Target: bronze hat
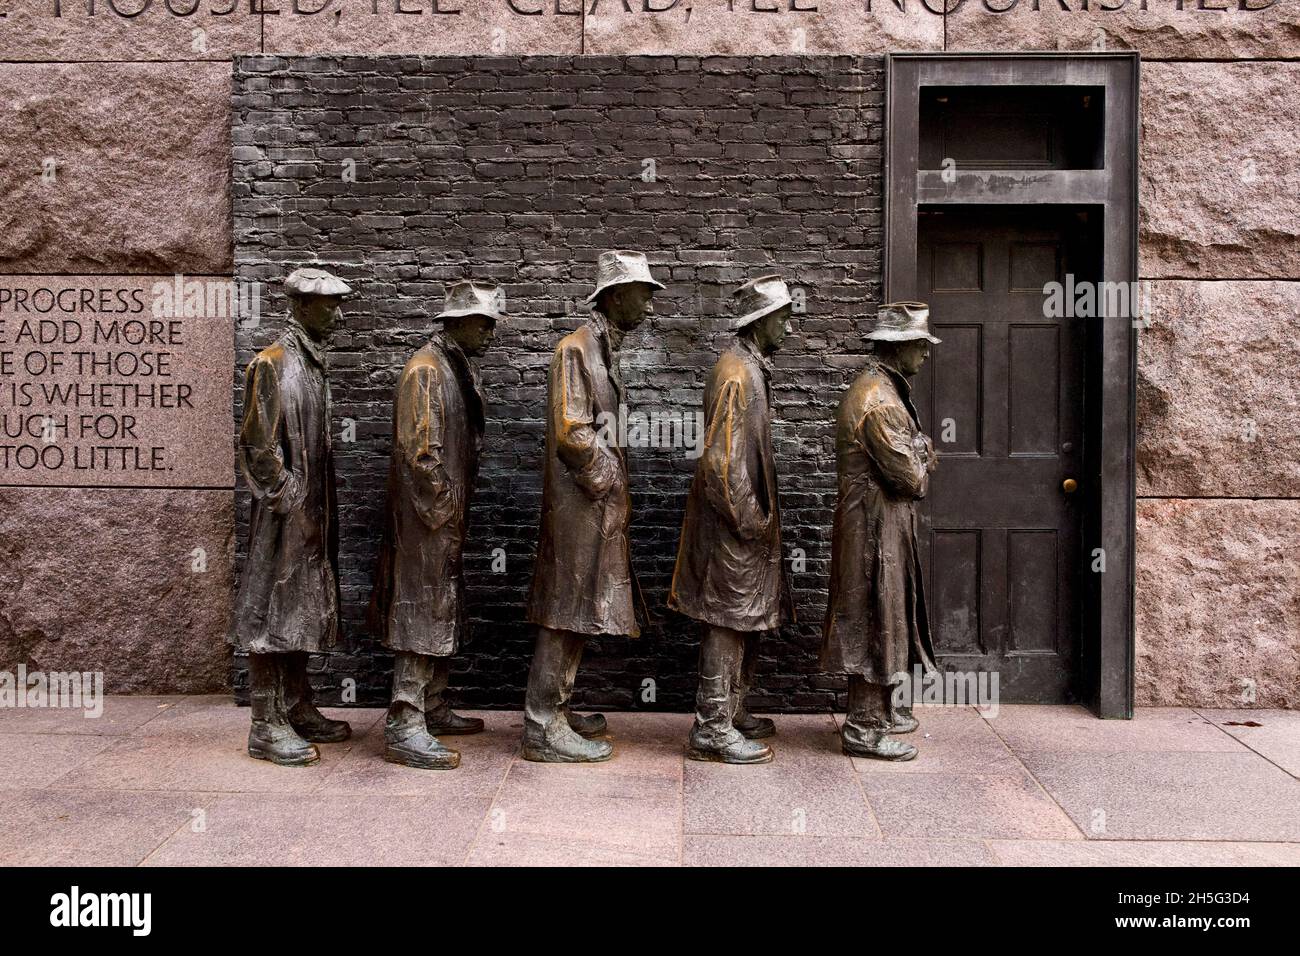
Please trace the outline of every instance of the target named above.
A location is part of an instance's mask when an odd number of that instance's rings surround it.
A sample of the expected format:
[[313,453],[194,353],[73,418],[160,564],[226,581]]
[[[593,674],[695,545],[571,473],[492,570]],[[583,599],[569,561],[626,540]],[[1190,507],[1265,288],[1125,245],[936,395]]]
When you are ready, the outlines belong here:
[[738,330],[782,308],[793,304],[785,281],[778,275],[772,274],[759,277],[740,286],[733,294],[735,313],[730,321],[730,329]]
[[937,345],[942,341],[930,334],[928,327],[929,307],[926,303],[916,302],[897,302],[881,305],[878,310],[872,331],[867,334],[868,339],[882,341],[906,341],[924,339]]
[[449,285],[446,290],[446,297],[443,311],[435,316],[435,321],[466,316],[477,315],[496,321],[506,320],[504,291],[500,286],[468,280],[460,280]]
[[641,252],[615,250],[602,252],[598,258],[596,287],[594,292],[586,299],[587,303],[594,303],[601,292],[610,287],[638,282],[647,284],[656,289],[662,289],[666,287],[652,277],[646,256]]
[[346,282],[325,270],[312,267],[306,267],[292,271],[283,283],[286,294],[295,297],[305,297],[314,296],[342,298],[351,294],[353,290]]

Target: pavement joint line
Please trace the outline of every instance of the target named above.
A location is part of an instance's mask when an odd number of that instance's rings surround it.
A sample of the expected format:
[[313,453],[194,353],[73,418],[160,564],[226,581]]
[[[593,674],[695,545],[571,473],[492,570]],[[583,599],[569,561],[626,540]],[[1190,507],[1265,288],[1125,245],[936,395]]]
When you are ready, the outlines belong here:
[[1076,830],[1082,839],[1087,841],[1089,837],[1062,804],[1046,789],[1042,783],[1023,761],[1018,753],[1011,747],[993,724],[991,719],[975,707],[976,712],[986,725],[990,729],[1028,776],[1043,795],[1051,802]]
[[1294,779],[1300,780],[1300,776],[1283,767],[1267,755],[1257,749],[1241,738],[1231,733],[1212,719],[1201,713],[1200,709],[1192,706],[1191,710],[1208,723],[1227,736],[1246,750],[1260,757]]
[[484,826],[490,818],[493,809],[496,805],[505,783],[514,767],[516,762],[520,759],[521,749],[516,749],[513,753],[510,760],[506,765],[497,784],[496,788],[486,806],[478,827],[468,844],[462,860],[462,866],[467,866],[474,850],[477,846],[482,835]]

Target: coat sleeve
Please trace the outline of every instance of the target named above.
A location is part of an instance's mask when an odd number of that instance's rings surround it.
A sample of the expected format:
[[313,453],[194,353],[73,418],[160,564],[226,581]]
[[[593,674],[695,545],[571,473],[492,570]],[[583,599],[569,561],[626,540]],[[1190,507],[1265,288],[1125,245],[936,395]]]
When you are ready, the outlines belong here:
[[922,499],[928,491],[928,455],[912,441],[917,433],[911,418],[903,408],[883,402],[867,410],[858,429],[857,440],[876,467],[878,473],[887,490],[897,496]]
[[240,431],[240,466],[255,498],[268,503],[276,514],[285,514],[302,505],[304,497],[302,482],[285,461],[281,445],[284,431],[284,413],[278,373],[271,360],[257,357],[249,365],[245,373],[244,413]]
[[597,500],[606,496],[619,477],[620,466],[611,453],[602,446],[594,416],[594,406],[590,378],[581,349],[569,347],[563,349],[558,358],[557,378],[550,408],[551,424],[556,438],[557,454],[573,475],[575,482],[590,499]]
[[415,510],[423,522],[432,530],[438,530],[457,514],[456,494],[445,466],[446,411],[443,401],[441,376],[433,366],[421,366],[404,376],[399,386],[395,441],[405,469],[412,482]]
[[744,540],[754,539],[767,527],[768,515],[763,511],[747,465],[743,391],[740,382],[730,380],[721,385],[709,411],[710,422],[699,467],[707,501],[733,531]]

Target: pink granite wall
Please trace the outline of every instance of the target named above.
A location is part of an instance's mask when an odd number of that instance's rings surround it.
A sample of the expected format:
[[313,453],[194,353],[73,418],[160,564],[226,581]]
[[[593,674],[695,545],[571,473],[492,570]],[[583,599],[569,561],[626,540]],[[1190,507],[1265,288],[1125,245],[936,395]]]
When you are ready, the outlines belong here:
[[[1139,334],[1138,702],[1279,707],[1300,705],[1300,587],[1294,555],[1300,534],[1300,383],[1294,329],[1300,313],[1300,63],[1300,0],[1126,0],[1110,11],[1079,0],[948,0],[946,17],[938,0],[97,0],[0,0],[0,182],[0,351],[17,351],[16,312],[2,300],[4,288],[75,289],[76,308],[51,314],[65,338],[105,317],[81,304],[81,288],[137,289],[142,296],[169,277],[228,278],[232,273],[229,201],[229,60],[237,53],[879,53],[895,50],[1137,49],[1142,53],[1141,274],[1153,283],[1153,326]],[[11,464],[0,469],[0,666],[101,667],[111,689],[193,692],[222,686],[227,676],[222,633],[230,605],[231,445],[215,431],[230,415],[232,316],[209,308],[184,318],[175,339],[128,348],[172,352],[183,368],[168,381],[203,389],[200,404],[142,414],[127,445],[166,449],[161,466],[75,474]]]

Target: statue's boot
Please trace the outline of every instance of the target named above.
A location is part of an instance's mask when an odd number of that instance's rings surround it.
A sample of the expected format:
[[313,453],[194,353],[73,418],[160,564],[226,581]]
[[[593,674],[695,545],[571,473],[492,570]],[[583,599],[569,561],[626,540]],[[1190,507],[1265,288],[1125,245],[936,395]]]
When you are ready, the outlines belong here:
[[249,670],[252,718],[247,747],[250,757],[267,760],[282,766],[302,766],[314,763],[320,759],[319,750],[311,743],[301,737],[290,722],[285,704],[285,655],[249,653]]
[[580,735],[587,738],[598,737],[606,733],[608,728],[606,719],[603,714],[598,713],[590,714],[580,714],[574,713],[566,707],[565,716],[570,728]]
[[746,704],[746,697],[754,682],[758,653],[758,634],[746,634],[744,638],[744,647],[739,681],[734,693],[734,710],[733,726],[746,738],[752,740],[768,738],[776,734],[775,722],[768,718],[757,717],[749,713]]
[[888,736],[892,726],[890,707],[890,686],[870,683],[858,675],[851,675],[849,679],[849,710],[841,731],[843,753],[848,755],[893,761],[906,761],[916,758],[918,748],[908,743],[895,740]]
[[425,716],[428,733],[435,736],[452,735],[467,735],[481,732],[485,727],[483,719],[462,716],[453,712],[449,703],[445,702],[444,695],[449,681],[450,661],[447,657],[437,657],[433,659],[432,675],[426,690]]
[[524,715],[525,726],[522,753],[525,759],[542,762],[600,762],[612,757],[613,747],[608,741],[586,739],[571,728],[567,713],[568,704],[585,640],[579,635],[539,627],[535,650],[529,673]]
[[313,693],[307,673],[307,653],[296,652],[284,655],[286,668],[285,693],[289,720],[295,731],[305,740],[318,743],[332,743],[345,741],[351,737],[351,726],[345,721],[327,718],[314,706]]
[[385,748],[383,756],[386,761],[420,769],[453,769],[459,765],[460,757],[457,752],[445,747],[428,731],[424,709],[428,687],[433,677],[435,657],[400,650],[395,654],[392,701],[385,722]]
[[690,731],[686,755],[689,759],[737,764],[768,763],[774,758],[769,746],[748,739],[733,725],[742,661],[744,639],[740,633],[726,628],[709,626],[701,644],[695,720]]
[[901,707],[891,709],[891,721],[890,732],[896,734],[910,733],[918,729],[920,723],[914,716],[910,708]]

